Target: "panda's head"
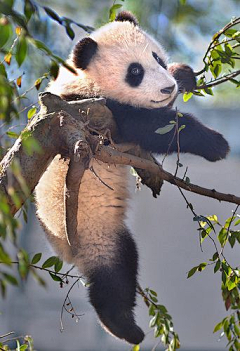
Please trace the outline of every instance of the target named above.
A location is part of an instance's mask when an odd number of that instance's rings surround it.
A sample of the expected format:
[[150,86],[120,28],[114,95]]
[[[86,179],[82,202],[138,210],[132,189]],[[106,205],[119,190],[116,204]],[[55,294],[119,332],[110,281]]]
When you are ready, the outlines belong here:
[[167,70],[167,60],[166,55],[161,45],[152,38],[139,27],[137,21],[133,15],[127,12],[121,12],[117,17],[115,21],[104,26],[92,33],[91,36],[83,39],[76,45],[71,56],[72,63],[77,70],[80,78],[86,80],[97,91],[104,97],[117,100],[118,102],[136,106],[150,108],[157,108],[166,106],[175,98],[178,89],[176,81],[173,77]]

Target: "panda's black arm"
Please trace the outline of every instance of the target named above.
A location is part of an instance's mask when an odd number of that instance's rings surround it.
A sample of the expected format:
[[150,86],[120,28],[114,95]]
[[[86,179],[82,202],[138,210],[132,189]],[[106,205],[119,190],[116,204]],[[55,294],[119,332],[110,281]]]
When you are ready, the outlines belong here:
[[[111,100],[107,100],[107,105],[112,112],[117,124],[121,142],[132,142],[138,144],[145,150],[161,154],[177,152],[178,148],[175,127],[169,132],[162,134],[156,133],[156,130],[170,124],[170,121],[174,121],[176,117],[176,111],[168,108],[151,109],[137,108],[127,105],[120,104]],[[182,117],[178,117],[178,128],[185,124],[185,128],[181,130],[179,135],[180,143],[180,152],[189,153],[201,156],[210,161],[216,161],[226,157],[229,150],[229,146],[227,142],[221,134],[205,126],[191,115],[184,113]]]

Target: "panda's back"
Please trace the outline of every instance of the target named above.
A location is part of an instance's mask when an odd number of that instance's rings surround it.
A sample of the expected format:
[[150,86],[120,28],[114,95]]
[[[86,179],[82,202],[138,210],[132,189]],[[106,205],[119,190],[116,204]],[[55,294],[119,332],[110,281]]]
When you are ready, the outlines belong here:
[[[91,170],[86,170],[81,182],[78,199],[77,230],[81,247],[81,251],[77,259],[82,262],[82,273],[91,268],[92,264],[107,264],[112,257],[112,253],[116,244],[116,233],[121,229],[120,227],[124,221],[128,196],[127,171],[126,167],[122,166],[112,166],[93,160],[92,166],[94,170],[94,174]],[[64,183],[69,163],[63,160],[57,155],[41,178],[36,190],[37,212],[40,220],[44,226],[50,241],[54,246],[58,254],[68,262],[74,263],[69,245],[66,238],[64,220]],[[114,246],[112,250],[109,250],[110,246]]]

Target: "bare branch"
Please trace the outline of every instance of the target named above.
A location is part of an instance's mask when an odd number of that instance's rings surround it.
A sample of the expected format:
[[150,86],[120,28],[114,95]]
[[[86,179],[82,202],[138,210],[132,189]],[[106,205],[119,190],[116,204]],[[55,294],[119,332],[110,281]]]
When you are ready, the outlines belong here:
[[201,195],[216,199],[220,201],[224,201],[237,204],[240,204],[240,198],[232,194],[227,194],[218,192],[214,189],[208,189],[191,183],[187,183],[183,180],[166,171],[161,168],[155,163],[151,161],[142,159],[142,158],[132,155],[121,153],[109,147],[104,146],[93,156],[97,159],[110,164],[120,164],[129,165],[135,168],[139,168],[147,170],[153,174],[157,175],[164,180],[174,185],[191,192]]

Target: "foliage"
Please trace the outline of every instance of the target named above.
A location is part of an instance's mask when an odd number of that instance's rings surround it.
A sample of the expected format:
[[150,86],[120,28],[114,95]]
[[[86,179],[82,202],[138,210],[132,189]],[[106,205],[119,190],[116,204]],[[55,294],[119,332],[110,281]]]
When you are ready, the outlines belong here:
[[[197,88],[194,94],[198,96],[213,95],[212,87],[228,81],[234,84],[238,89],[240,86],[240,81],[235,78],[240,74],[240,69],[230,70],[235,68],[240,58],[239,48],[240,46],[240,17],[234,18],[223,28],[213,35],[212,39],[203,58],[204,68],[200,72],[196,72],[196,76],[200,76],[197,82]],[[182,99],[186,102],[192,97],[193,93],[185,93]],[[207,83],[207,74],[210,70],[211,76],[210,80]],[[229,72],[227,73],[220,76],[221,72]]]
[[[16,11],[14,0],[5,0],[0,2],[0,117],[5,133],[4,137],[1,141],[1,158],[9,146],[12,139],[16,139],[20,134],[12,130],[12,123],[20,118],[21,114],[28,110],[25,120],[32,118],[37,111],[37,104],[32,102],[30,106],[25,106],[25,102],[29,92],[40,89],[44,81],[51,77],[56,78],[60,65],[64,65],[67,69],[72,70],[64,60],[53,52],[46,44],[31,32],[31,23],[36,20],[41,21],[42,12],[59,25],[64,28],[69,38],[73,39],[75,35],[73,25],[80,27],[89,33],[94,28],[74,21],[67,17],[59,15],[49,7],[40,5],[31,0],[22,0],[23,12]],[[216,215],[212,216],[198,216],[193,212],[195,221],[199,222],[199,231],[201,243],[205,240],[210,240],[214,243],[215,251],[212,257],[207,262],[203,262],[192,268],[188,274],[189,278],[197,272],[201,272],[210,266],[214,265],[214,273],[221,274],[222,283],[221,290],[226,309],[231,313],[215,326],[214,332],[222,330],[221,336],[225,335],[228,340],[228,347],[230,351],[239,350],[239,302],[240,276],[239,267],[232,267],[224,255],[224,247],[229,244],[232,248],[240,242],[240,232],[238,228],[240,220],[235,210],[234,215],[228,218],[224,224],[219,223]],[[45,286],[45,282],[38,272],[40,270],[48,273],[53,281],[57,282],[61,287],[69,282],[69,278],[75,279],[75,284],[81,277],[61,272],[63,264],[57,256],[48,257],[41,265],[42,253],[36,253],[32,258],[23,248],[19,247],[17,235],[20,227],[20,221],[11,215],[11,210],[8,205],[8,197],[4,194],[0,194],[0,261],[1,265],[0,278],[0,286],[2,297],[6,296],[8,285],[16,286],[27,280],[29,276],[33,276],[40,285]],[[201,71],[196,73],[199,77],[196,91],[184,94],[183,99],[187,101],[194,95],[213,95],[212,87],[229,81],[239,88],[240,84],[237,78],[240,72],[236,67],[239,59],[240,33],[238,27],[240,22],[240,18],[235,18],[214,35],[203,58],[204,67]],[[149,309],[150,321],[150,326],[154,331],[154,336],[160,339],[169,351],[174,351],[180,347],[178,335],[174,330],[172,318],[165,307],[158,302],[157,292],[149,288],[142,290],[139,286],[139,292]],[[43,55],[48,58],[48,67],[23,94],[18,92],[25,79],[23,67],[29,59],[30,53],[34,50],[37,56]],[[16,338],[16,350],[33,350],[33,342],[30,336],[23,338]],[[185,0],[180,0],[179,18],[185,14],[194,14],[192,6]],[[109,20],[113,21],[118,10],[122,7],[124,0],[114,1],[109,11]],[[12,171],[22,185],[22,191],[27,192],[19,165],[15,164]],[[27,153],[39,152],[38,146],[32,139],[30,144],[25,144]],[[9,194],[14,200],[15,205],[19,207],[21,194],[17,194],[10,187]],[[177,122],[174,122],[157,131],[160,135],[166,133],[174,127]],[[2,350],[9,350],[7,339],[3,337],[0,346]],[[27,221],[27,203],[21,210],[24,220]],[[14,247],[14,253],[10,255],[7,244],[10,240]],[[11,73],[11,68],[20,69],[21,73],[16,77]],[[73,316],[78,316],[73,312],[72,305],[68,312]],[[133,347],[134,351],[140,350],[140,345]],[[70,302],[66,300],[65,310]],[[193,209],[192,205],[188,203],[188,208]],[[24,132],[20,135],[24,140]],[[219,228],[218,236],[215,228]],[[17,272],[13,271],[16,265]]]
[[158,298],[157,294],[154,290],[147,288],[144,290],[141,289],[141,287],[138,287],[139,292],[143,299],[149,310],[149,315],[151,318],[149,324],[150,328],[154,329],[154,336],[156,339],[160,338],[160,342],[167,347],[166,351],[173,351],[180,348],[180,343],[178,335],[173,328],[173,323],[172,318],[169,314],[165,306],[158,303]]
[[4,351],[10,351],[10,348],[9,343],[11,343],[12,345],[13,341],[16,345],[15,351],[34,351],[34,347],[33,340],[31,336],[27,335],[24,337],[13,337],[14,332],[10,332],[5,335],[1,336],[0,337],[0,338],[4,341],[0,342],[0,349]]
[[[239,267],[232,267],[226,258],[223,250],[228,243],[232,249],[236,244],[240,244],[240,231],[239,227],[240,223],[240,216],[236,214],[237,210],[239,206],[237,206],[232,216],[227,219],[224,224],[221,224],[218,219],[217,215],[213,215],[205,217],[203,216],[195,216],[193,220],[199,222],[199,230],[201,245],[208,237],[213,243],[216,251],[215,252],[208,262],[203,262],[191,269],[188,273],[188,279],[197,272],[202,272],[207,266],[213,266],[214,275],[217,272],[221,274],[222,286],[221,284],[222,295],[225,305],[226,311],[230,310],[232,312],[214,327],[214,333],[222,329],[221,337],[226,336],[228,340],[228,347],[230,351],[238,351],[240,346],[240,332],[239,328],[240,324],[240,271]],[[219,231],[217,235],[216,228],[219,227]]]

